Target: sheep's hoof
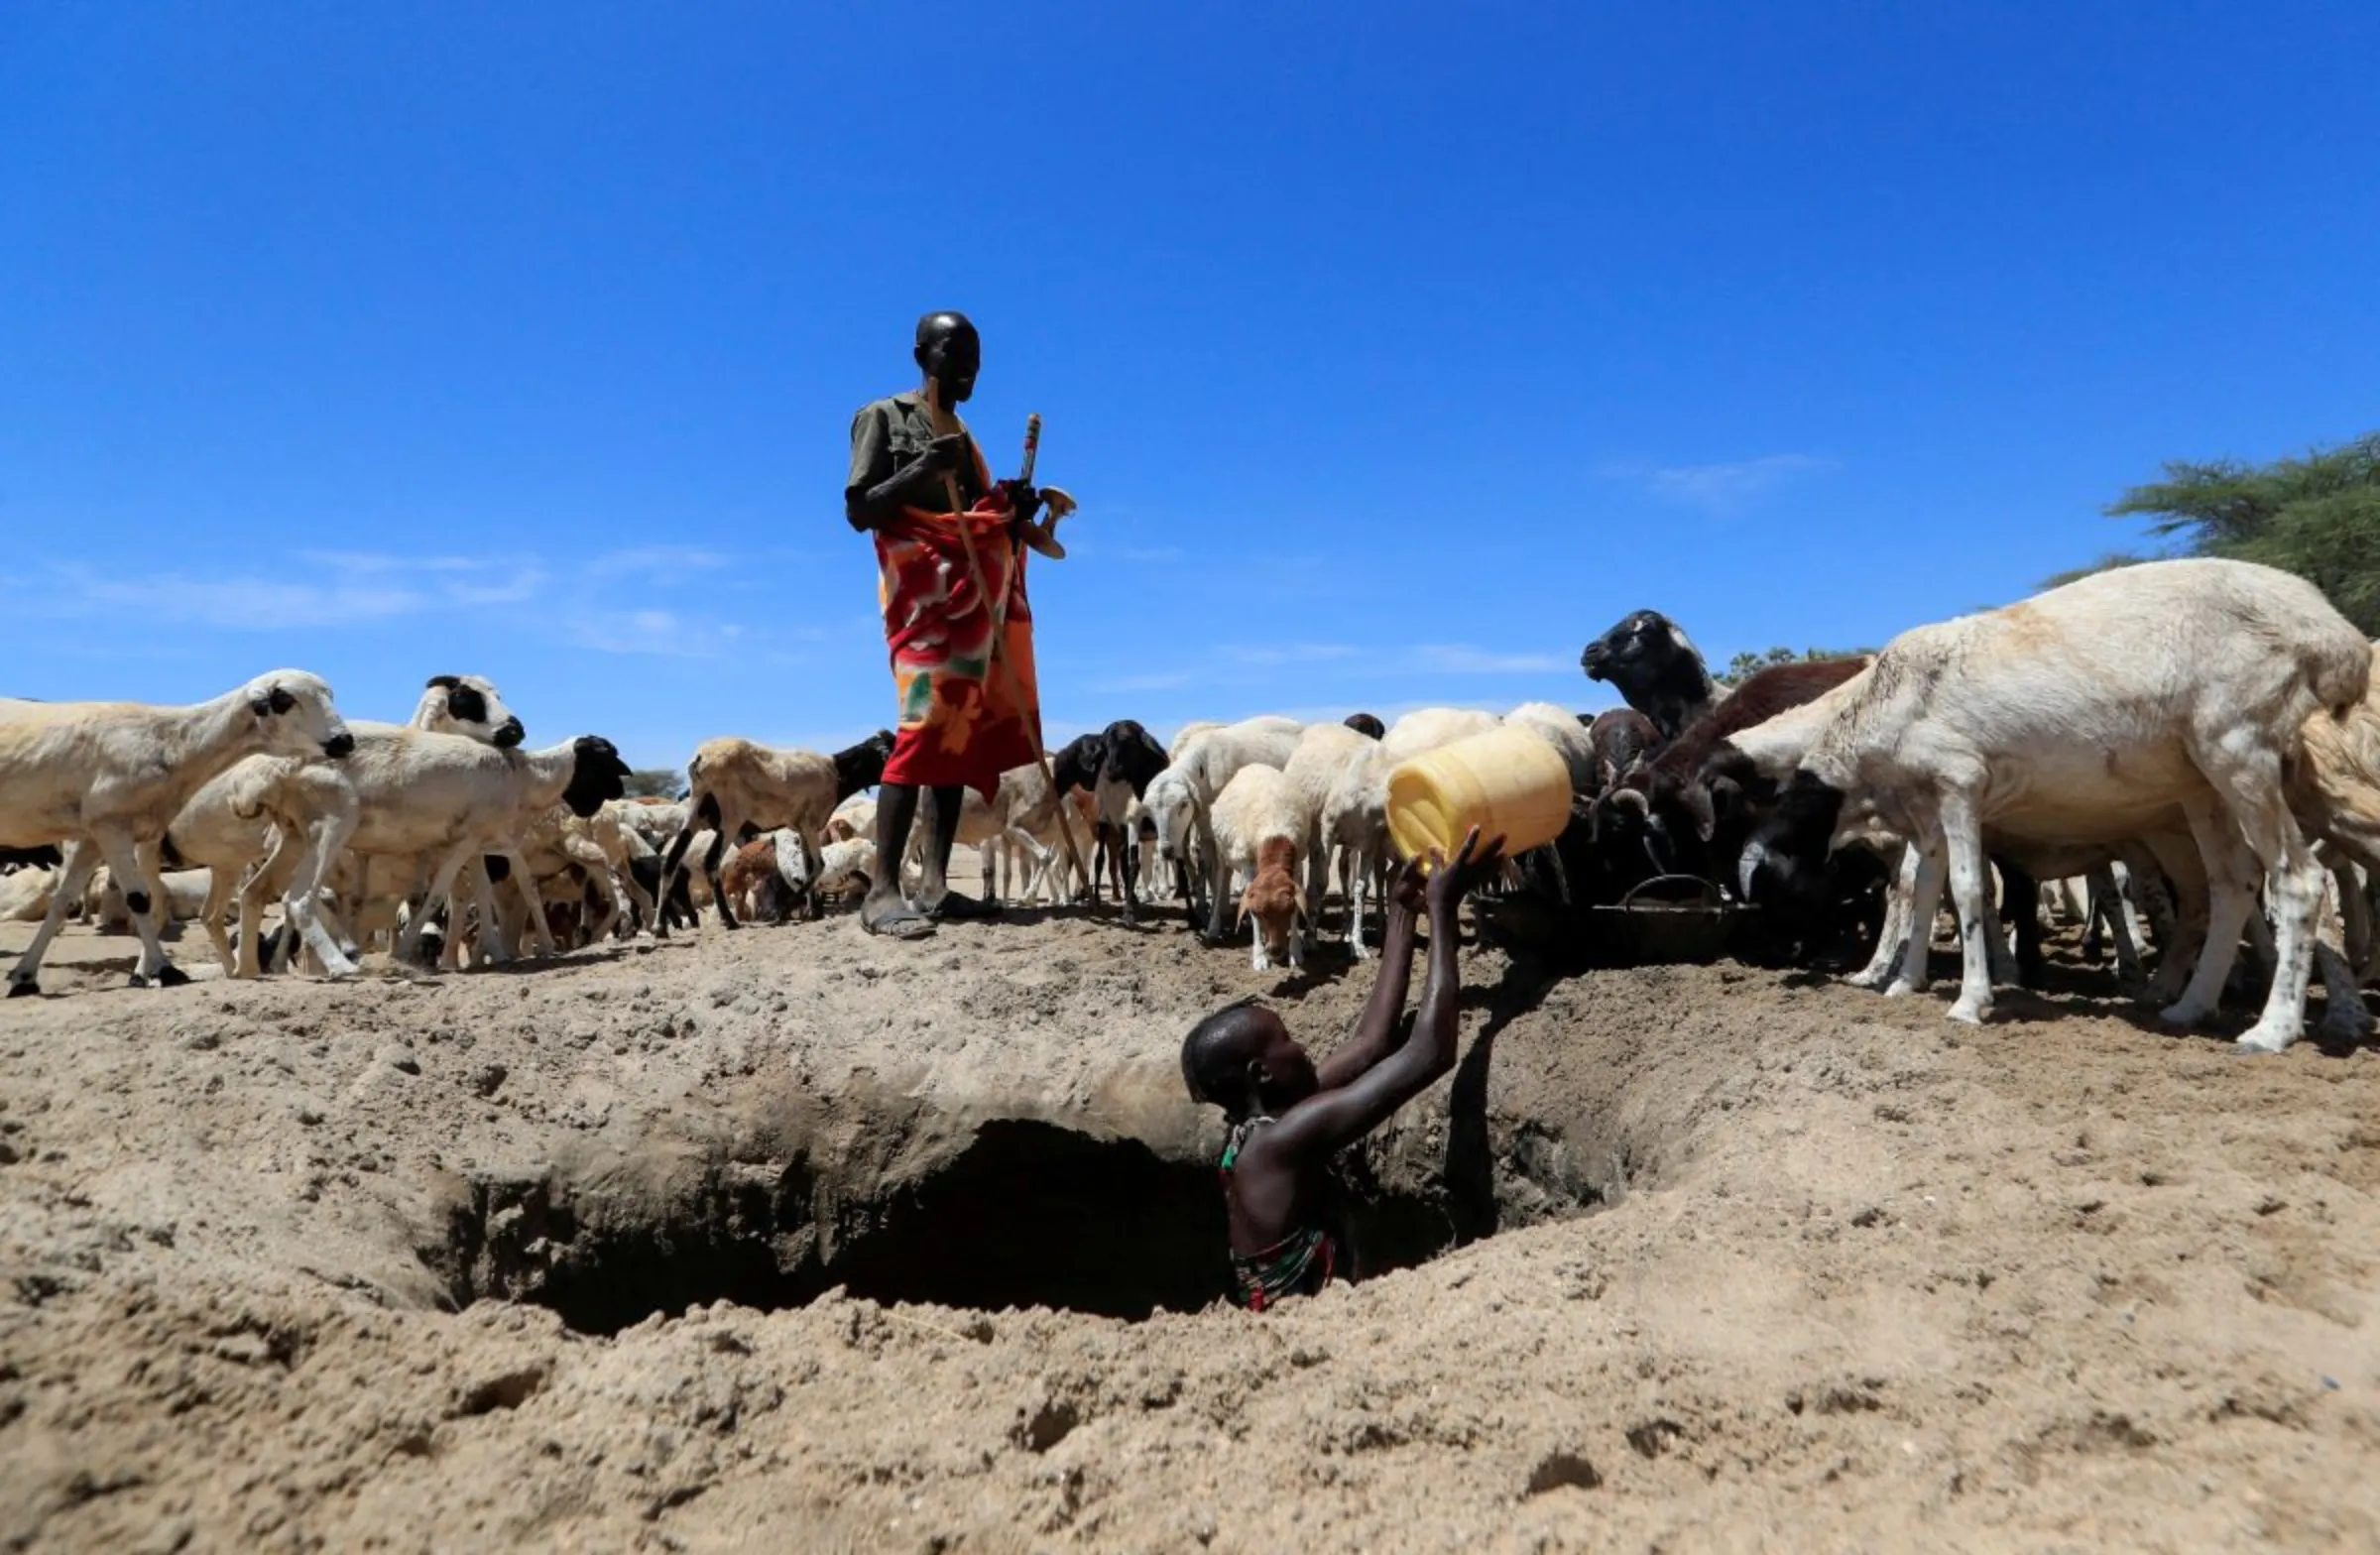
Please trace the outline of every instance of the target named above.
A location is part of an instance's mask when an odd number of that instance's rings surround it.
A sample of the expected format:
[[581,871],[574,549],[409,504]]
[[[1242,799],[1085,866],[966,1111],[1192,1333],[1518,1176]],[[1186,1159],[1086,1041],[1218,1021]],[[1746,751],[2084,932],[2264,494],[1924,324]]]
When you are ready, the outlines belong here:
[[2209,1013],[2202,1008],[2185,1003],[2178,1003],[2161,1010],[2158,1017],[2161,1023],[2178,1028],[2187,1028],[2197,1025]]
[[2319,1028],[2319,1035],[2325,1043],[2338,1044],[2358,1042],[2374,1035],[2375,1023],[2369,1012],[2359,1004],[2352,1006],[2334,1006]]
[[1921,986],[1904,979],[1896,978],[1883,989],[1884,996],[1888,998],[1903,998],[1912,996],[1922,991]]
[[2234,1044],[2233,1049],[2236,1055],[2244,1057],[2268,1056],[2281,1053],[2292,1043],[2295,1033],[2284,1030],[2268,1032],[2259,1026],[2241,1035]]
[[1973,1025],[1980,1025],[1989,1015],[1992,1007],[1988,1002],[1969,1003],[1963,1000],[1954,1004],[1948,1012],[1948,1019]]
[[11,999],[26,997],[38,997],[41,992],[37,981],[30,979],[10,983],[5,997]]

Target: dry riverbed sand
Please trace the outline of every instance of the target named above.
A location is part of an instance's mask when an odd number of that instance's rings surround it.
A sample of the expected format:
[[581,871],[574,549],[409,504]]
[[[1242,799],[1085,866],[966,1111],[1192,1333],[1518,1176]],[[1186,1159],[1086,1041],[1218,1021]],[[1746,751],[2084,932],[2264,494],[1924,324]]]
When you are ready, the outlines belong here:
[[1597,972],[1549,984],[1476,949],[1463,1068],[1347,1163],[1364,1248],[1392,1270],[1259,1318],[1218,1306],[1217,1118],[1182,1098],[1177,1045],[1199,1014],[1260,990],[1319,1047],[1352,1023],[1369,973],[1266,974],[1164,925],[1030,914],[905,947],[869,941],[849,919],[584,952],[518,972],[123,990],[133,941],[70,935],[45,1000],[0,1004],[0,1549],[41,1549],[1463,1550],[2380,1548],[2380,1050],[2236,1061],[2218,1037],[2162,1035],[2080,969],[1979,1031],[1948,1024],[1940,999],[1889,1001],[1816,978],[1727,966]]

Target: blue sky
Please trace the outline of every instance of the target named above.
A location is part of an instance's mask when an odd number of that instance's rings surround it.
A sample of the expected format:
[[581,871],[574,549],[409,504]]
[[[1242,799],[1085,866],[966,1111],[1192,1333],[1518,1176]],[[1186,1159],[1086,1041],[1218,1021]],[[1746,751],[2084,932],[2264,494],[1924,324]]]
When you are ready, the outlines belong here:
[[0,7],[0,693],[192,700],[285,662],[323,672],[355,715],[402,717],[428,673],[491,674],[542,742],[591,729],[657,766],[717,733],[822,745],[885,723],[892,709],[868,547],[839,515],[850,412],[911,382],[907,331],[926,307],[965,307],[984,328],[987,366],[969,418],[1006,473],[1028,410],[1046,417],[1041,472],[1082,499],[1066,561],[1033,574],[1051,735],[1105,720],[1606,700],[1575,667],[1580,643],[1645,604],[1675,615],[1715,658],[1774,643],[1849,645],[2009,597],[2133,536],[2099,509],[2169,457],[2272,457],[2380,425],[2380,205],[2368,197],[2380,8],[2359,5],[985,6],[30,3]]

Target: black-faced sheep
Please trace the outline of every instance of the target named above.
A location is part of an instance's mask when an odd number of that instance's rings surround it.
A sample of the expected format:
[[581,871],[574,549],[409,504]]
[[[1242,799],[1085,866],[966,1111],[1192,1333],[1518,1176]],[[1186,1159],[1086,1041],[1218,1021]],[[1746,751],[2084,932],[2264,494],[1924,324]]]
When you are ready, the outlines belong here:
[[1650,717],[1665,739],[1673,739],[1715,706],[1718,694],[1703,658],[1681,628],[1659,612],[1643,609],[1627,616],[1582,652],[1581,664],[1588,677],[1614,685],[1630,707]]

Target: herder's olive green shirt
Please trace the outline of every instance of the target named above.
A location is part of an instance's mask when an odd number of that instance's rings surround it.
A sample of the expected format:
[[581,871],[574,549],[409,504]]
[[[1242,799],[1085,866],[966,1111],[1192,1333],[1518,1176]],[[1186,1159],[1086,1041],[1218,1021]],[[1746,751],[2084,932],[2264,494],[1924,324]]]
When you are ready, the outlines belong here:
[[[912,391],[872,402],[856,413],[853,422],[850,472],[846,491],[847,503],[865,498],[866,494],[924,453],[936,435],[930,412],[922,392]],[[962,509],[969,507],[988,493],[980,477],[979,459],[970,434],[955,471]],[[909,494],[908,503],[926,513],[951,512],[946,486],[938,480],[922,484]]]

